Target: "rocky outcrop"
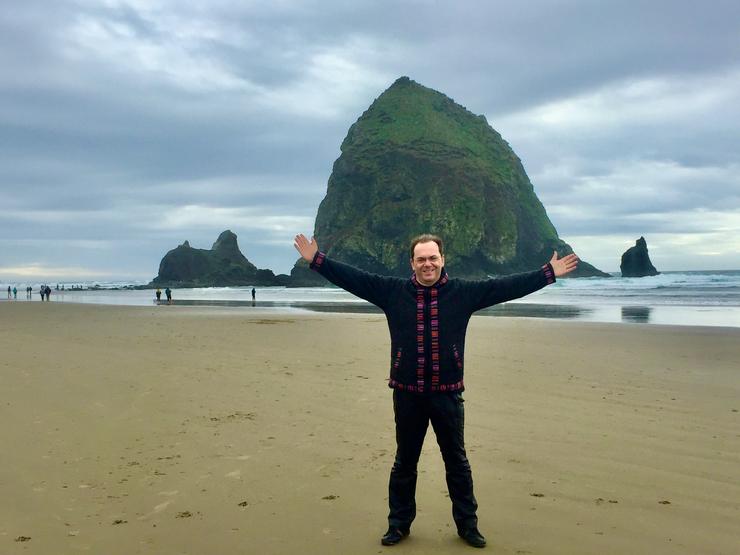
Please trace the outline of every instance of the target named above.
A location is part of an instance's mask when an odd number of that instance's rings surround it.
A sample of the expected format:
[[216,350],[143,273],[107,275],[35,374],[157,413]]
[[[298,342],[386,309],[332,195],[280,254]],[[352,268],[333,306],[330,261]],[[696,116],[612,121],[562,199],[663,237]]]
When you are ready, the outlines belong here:
[[[408,244],[411,238],[422,233],[436,233],[445,239],[447,268],[452,276],[475,278],[529,270],[540,267],[557,250],[561,256],[572,252],[571,247],[559,238],[515,153],[483,116],[476,116],[443,94],[423,86],[403,76],[378,97],[351,127],[341,146],[341,154],[334,164],[326,195],[318,209],[314,234],[321,248],[331,256],[369,271],[389,275],[406,276],[410,274]],[[299,260],[291,273],[295,284],[320,284],[324,280],[308,270],[305,261]],[[575,276],[608,276],[582,260]]]
[[236,234],[226,229],[218,238],[210,250],[193,248],[187,241],[167,253],[160,263],[158,276],[149,285],[153,287],[157,286],[184,287],[206,287],[260,285],[285,285],[289,277],[284,275],[276,276],[271,270],[259,269],[244,256],[239,249]]
[[636,242],[635,246],[628,249],[621,257],[620,269],[623,277],[641,277],[658,275],[659,273],[650,261],[646,240],[641,236]]

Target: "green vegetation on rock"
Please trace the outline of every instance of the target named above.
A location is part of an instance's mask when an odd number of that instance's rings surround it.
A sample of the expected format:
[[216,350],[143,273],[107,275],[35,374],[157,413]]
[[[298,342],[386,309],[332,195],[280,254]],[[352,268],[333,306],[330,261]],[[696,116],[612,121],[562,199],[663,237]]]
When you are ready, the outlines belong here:
[[[443,94],[402,77],[381,94],[350,128],[328,182],[327,193],[318,210],[314,234],[321,248],[331,256],[375,273],[405,276],[410,273],[407,245],[411,238],[422,233],[436,233],[445,239],[447,268],[453,276],[475,278],[535,269],[547,261],[556,249],[562,256],[573,251],[558,236],[534,190],[519,159],[510,147],[482,116],[476,116]],[[318,283],[324,281],[308,271],[305,262],[299,261],[291,274],[296,283]],[[576,276],[607,275],[582,261]]]

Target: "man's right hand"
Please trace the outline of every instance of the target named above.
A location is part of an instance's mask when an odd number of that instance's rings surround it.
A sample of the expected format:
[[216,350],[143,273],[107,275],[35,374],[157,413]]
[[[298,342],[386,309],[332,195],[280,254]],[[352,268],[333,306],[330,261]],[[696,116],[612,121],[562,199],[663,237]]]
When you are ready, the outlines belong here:
[[294,247],[307,262],[311,263],[315,255],[318,251],[318,245],[314,238],[312,237],[310,242],[303,234],[297,234],[294,240]]

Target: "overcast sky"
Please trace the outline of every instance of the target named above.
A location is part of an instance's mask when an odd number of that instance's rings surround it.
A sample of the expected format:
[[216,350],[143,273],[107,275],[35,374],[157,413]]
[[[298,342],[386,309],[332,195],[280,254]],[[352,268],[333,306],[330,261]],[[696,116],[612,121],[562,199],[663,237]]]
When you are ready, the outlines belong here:
[[350,125],[399,75],[443,92],[476,114],[484,114],[519,156],[558,233],[585,259],[606,271],[618,270],[620,255],[643,234],[657,269],[740,269],[740,4],[734,0],[464,2],[296,1],[23,0],[0,10],[0,282],[152,279],[165,252],[187,239],[194,248],[209,248],[223,229],[236,232],[242,252],[259,267],[288,273],[296,258],[291,239],[297,231],[310,234],[338,149]]

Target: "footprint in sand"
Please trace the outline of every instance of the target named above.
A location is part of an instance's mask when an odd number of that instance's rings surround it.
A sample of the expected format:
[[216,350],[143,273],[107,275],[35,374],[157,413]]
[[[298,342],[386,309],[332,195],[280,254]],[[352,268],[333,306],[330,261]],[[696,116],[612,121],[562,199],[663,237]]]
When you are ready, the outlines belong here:
[[161,512],[166,509],[169,505],[173,503],[173,499],[159,504],[154,507],[152,511],[142,516],[138,517],[138,520],[145,520],[152,516]]
[[225,477],[229,478],[240,479],[241,475],[241,471],[240,470],[236,470],[225,474]]

